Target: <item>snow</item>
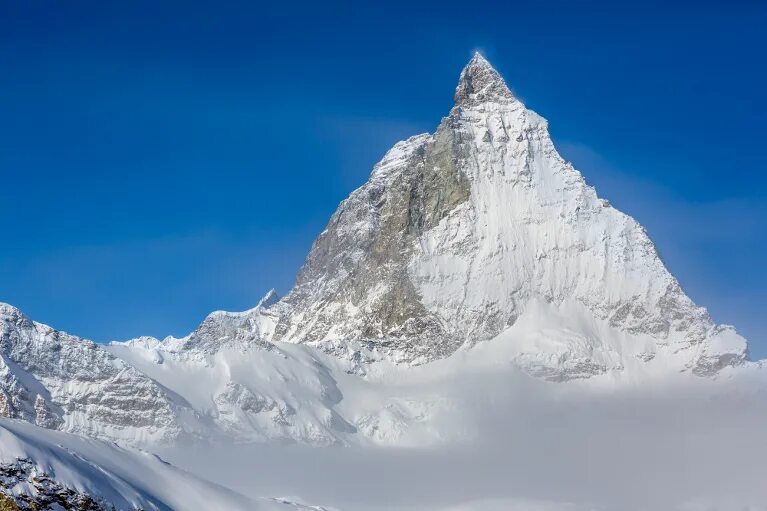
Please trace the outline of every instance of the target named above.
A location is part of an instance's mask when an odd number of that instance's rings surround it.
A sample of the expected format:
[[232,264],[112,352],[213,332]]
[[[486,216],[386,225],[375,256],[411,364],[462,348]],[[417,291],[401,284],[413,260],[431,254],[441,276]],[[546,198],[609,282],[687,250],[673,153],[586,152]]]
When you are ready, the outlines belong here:
[[[105,498],[120,508],[193,509],[201,500],[218,509],[314,509],[295,496],[266,500],[262,495],[294,495],[353,511],[382,509],[574,511],[597,509],[727,510],[767,501],[764,492],[748,490],[764,467],[764,450],[748,451],[766,422],[761,398],[767,386],[763,362],[748,361],[746,341],[732,327],[714,324],[705,309],[693,303],[664,265],[648,235],[635,220],[611,207],[555,149],[544,118],[524,107],[484,58],[477,54],[461,73],[454,107],[433,134],[421,134],[395,145],[374,168],[369,181],[344,200],[314,245],[294,289],[283,299],[271,289],[254,308],[241,312],[214,311],[187,337],[159,339],[146,337],[100,346],[35,322],[10,305],[0,304],[0,411],[57,433],[18,421],[0,420],[0,462],[28,458],[62,485]],[[248,499],[175,468],[136,447],[159,449],[180,466],[248,495]],[[649,491],[635,488],[652,470],[666,474]]]
[[424,407],[434,426],[450,436],[450,442],[439,444],[412,442],[392,445],[319,448],[299,445],[241,444],[196,445],[191,448],[164,448],[161,453],[173,463],[249,495],[296,494],[311,502],[354,511],[405,510],[483,509],[511,505],[549,505],[556,509],[642,511],[653,509],[680,511],[693,502],[707,502],[709,511],[738,510],[767,502],[767,493],[762,483],[767,447],[761,439],[767,415],[763,402],[764,387],[739,388],[739,381],[712,381],[680,375],[669,381],[596,385],[595,379],[574,381],[562,386],[529,377],[488,353],[483,366],[476,365],[456,378],[453,367],[439,366],[458,364],[460,360],[442,361],[405,371],[388,388],[393,395],[409,396],[408,406],[436,395],[453,403],[439,412]]
[[[309,508],[295,503],[284,503],[270,498],[251,499],[206,481],[174,467],[153,454],[65,433],[46,430],[20,421],[0,419],[0,464],[13,463],[20,459],[32,460],[35,466],[36,476],[47,475],[63,486],[105,501],[121,511],[137,509],[179,511],[200,509],[200,504],[205,503],[205,509],[284,511]],[[29,481],[23,480],[8,490],[12,494],[35,493]]]

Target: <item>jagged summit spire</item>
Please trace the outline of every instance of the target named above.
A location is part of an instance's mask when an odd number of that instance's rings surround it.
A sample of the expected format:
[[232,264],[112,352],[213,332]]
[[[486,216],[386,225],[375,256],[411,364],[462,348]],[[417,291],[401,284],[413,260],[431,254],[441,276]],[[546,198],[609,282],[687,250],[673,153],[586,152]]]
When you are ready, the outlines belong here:
[[459,80],[454,97],[456,105],[464,105],[494,100],[513,99],[513,95],[501,76],[479,52],[475,52],[472,58],[462,71]]

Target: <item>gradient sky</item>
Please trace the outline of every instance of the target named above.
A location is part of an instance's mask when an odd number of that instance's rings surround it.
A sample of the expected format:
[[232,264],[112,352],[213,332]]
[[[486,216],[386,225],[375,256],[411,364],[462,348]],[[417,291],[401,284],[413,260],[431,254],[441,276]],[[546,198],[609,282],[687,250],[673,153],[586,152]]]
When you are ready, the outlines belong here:
[[735,324],[751,341],[753,356],[767,357],[767,149],[766,81],[767,8],[763,2],[699,2],[690,8],[650,2],[619,7],[571,6],[554,2],[387,2],[379,7],[355,3],[113,2],[10,0],[0,4],[0,299],[18,306],[36,320],[99,341],[146,335],[184,335],[214,309],[239,310],[251,307],[271,287],[286,293],[311,243],[341,200],[364,181],[375,163],[396,140],[434,129],[450,108],[458,74],[475,49],[483,52],[527,105],[548,119],[557,146],[614,205],[639,219],[656,242],[665,261],[694,300],[708,307],[716,321]]

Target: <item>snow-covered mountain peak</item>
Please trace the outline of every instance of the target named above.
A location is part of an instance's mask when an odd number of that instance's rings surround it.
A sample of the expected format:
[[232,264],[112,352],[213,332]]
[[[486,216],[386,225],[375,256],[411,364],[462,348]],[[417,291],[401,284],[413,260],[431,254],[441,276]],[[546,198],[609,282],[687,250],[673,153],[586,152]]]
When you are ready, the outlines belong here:
[[547,121],[515,99],[501,77],[481,55],[476,55],[461,73],[454,106],[432,134],[417,135],[395,145],[372,170],[369,180],[343,201],[313,244],[292,290],[281,300],[271,290],[254,308],[241,312],[213,311],[190,335],[162,340],[147,337],[102,347],[29,320],[16,309],[0,303],[0,415],[23,419],[45,427],[138,443],[223,434],[243,439],[288,439],[320,443],[345,442],[358,432],[383,441],[398,441],[401,424],[412,424],[422,408],[384,400],[388,417],[355,407],[361,401],[380,404],[376,399],[348,400],[346,388],[356,389],[355,373],[375,381],[396,365],[403,371],[442,360],[458,372],[465,369],[454,361],[489,353],[491,358],[548,381],[624,379],[638,381],[655,375],[684,372],[711,378],[749,363],[744,339],[731,328],[716,325],[704,309],[693,303],[664,265],[647,233],[635,220],[610,206],[571,164],[559,155],[549,135]]
[[513,101],[514,97],[502,77],[480,53],[476,52],[472,58],[462,71],[459,80],[454,97],[456,105],[467,105],[490,101]]
[[[460,73],[455,106],[432,134],[414,137],[395,145],[375,168],[368,182],[343,201],[313,246],[290,294],[269,310],[269,340],[306,343],[346,358],[351,351],[355,360],[390,360],[418,364],[448,356],[460,349],[517,332],[509,342],[518,352],[513,360],[530,372],[551,379],[582,378],[636,366],[635,361],[708,375],[745,360],[745,341],[733,331],[717,327],[703,308],[696,307],[665,267],[647,233],[636,221],[603,201],[575,168],[558,154],[549,134],[547,121],[515,99],[500,74],[478,53]],[[533,330],[519,331],[524,323]]]

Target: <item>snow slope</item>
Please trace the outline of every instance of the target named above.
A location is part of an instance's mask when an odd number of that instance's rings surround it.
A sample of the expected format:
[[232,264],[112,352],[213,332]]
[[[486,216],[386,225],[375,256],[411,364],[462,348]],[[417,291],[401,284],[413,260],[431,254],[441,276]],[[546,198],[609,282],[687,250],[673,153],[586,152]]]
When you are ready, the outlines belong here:
[[202,509],[285,511],[303,509],[318,509],[272,499],[250,499],[208,482],[176,468],[152,454],[74,435],[50,431],[20,421],[1,419],[0,424],[0,492],[13,497],[21,504],[24,495],[43,507],[48,500],[51,509],[65,509],[54,504],[65,502],[74,508],[87,502],[95,506],[87,509],[115,509],[119,511],[136,509],[190,511]]

